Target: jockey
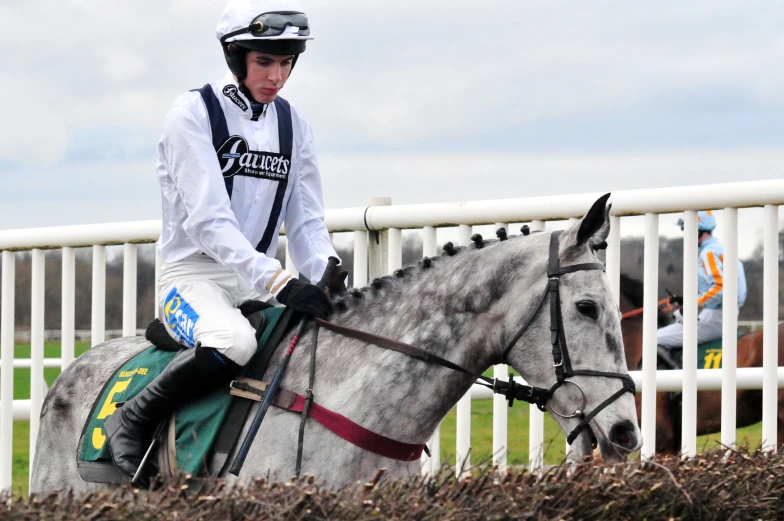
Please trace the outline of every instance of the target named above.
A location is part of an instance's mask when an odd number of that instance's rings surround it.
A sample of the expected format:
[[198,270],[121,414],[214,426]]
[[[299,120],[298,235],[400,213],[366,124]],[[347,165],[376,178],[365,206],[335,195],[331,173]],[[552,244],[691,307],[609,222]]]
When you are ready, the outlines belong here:
[[331,303],[322,290],[291,275],[275,260],[279,231],[284,222],[294,265],[312,280],[320,280],[330,256],[337,257],[325,225],[321,181],[310,124],[299,111],[277,96],[311,36],[308,21],[297,0],[229,0],[218,22],[217,33],[229,70],[221,80],[181,95],[173,103],[165,117],[158,149],[157,172],[162,194],[162,234],[157,248],[164,262],[159,276],[159,312],[170,336],[187,348],[148,386],[109,418],[104,425],[114,463],[131,477],[137,471],[157,422],[186,400],[215,387],[249,362],[257,347],[255,330],[236,307],[246,300],[276,300],[290,308],[323,318],[331,312]]
[[[721,338],[722,334],[723,247],[712,235],[716,222],[712,211],[698,211],[698,243],[699,247],[698,268],[698,305],[701,309],[698,316],[698,343],[704,343]],[[676,322],[657,330],[657,344],[670,349],[680,349],[683,345],[683,331],[682,316],[679,309],[675,312]],[[743,265],[739,260],[737,290],[738,310],[744,304],[747,291]],[[672,297],[671,301],[682,305],[682,297]],[[676,223],[683,230],[684,220],[680,218]]]

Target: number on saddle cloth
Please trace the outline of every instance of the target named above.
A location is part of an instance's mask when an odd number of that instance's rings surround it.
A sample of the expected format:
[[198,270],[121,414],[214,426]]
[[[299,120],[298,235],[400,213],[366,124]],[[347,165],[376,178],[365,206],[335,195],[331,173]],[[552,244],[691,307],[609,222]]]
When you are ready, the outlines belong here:
[[[698,345],[697,364],[698,369],[722,369],[722,338],[702,343]],[[658,368],[666,370],[669,369],[682,369],[683,365],[683,348],[678,348],[668,349],[658,345]],[[738,334],[739,339],[743,334]]]

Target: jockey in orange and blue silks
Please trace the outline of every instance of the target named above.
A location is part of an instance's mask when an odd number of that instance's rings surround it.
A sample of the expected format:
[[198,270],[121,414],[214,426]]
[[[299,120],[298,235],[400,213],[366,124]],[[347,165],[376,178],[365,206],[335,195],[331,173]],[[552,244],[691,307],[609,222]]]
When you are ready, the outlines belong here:
[[[698,306],[700,310],[698,317],[698,344],[722,338],[722,312],[724,277],[724,248],[712,234],[716,224],[715,217],[711,211],[699,211],[698,216],[698,242],[699,246],[698,269]],[[657,344],[671,349],[683,347],[683,332],[682,317],[679,310],[675,314],[676,322],[657,330]],[[742,264],[739,260],[737,290],[738,310],[745,302],[747,292],[745,274]],[[683,219],[679,219],[677,223],[683,230]]]
[[[723,286],[723,266],[724,248],[715,237],[711,237],[700,245],[698,276],[698,306],[702,308],[718,309],[722,308]],[[738,273],[738,283],[737,288],[738,308],[742,307],[745,302],[747,292],[745,274],[742,264],[739,260]]]

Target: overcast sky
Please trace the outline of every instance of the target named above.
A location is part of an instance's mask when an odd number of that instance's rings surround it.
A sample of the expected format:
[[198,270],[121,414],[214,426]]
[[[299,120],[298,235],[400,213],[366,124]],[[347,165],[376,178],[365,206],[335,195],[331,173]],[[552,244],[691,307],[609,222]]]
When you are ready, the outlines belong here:
[[[312,124],[320,157],[327,208],[362,206],[373,196],[390,196],[396,204],[520,197],[778,178],[784,169],[784,3],[778,1],[627,1],[431,0],[303,0],[314,36],[282,94],[304,112]],[[166,108],[182,92],[221,78],[226,68],[214,31],[223,0],[0,0],[0,229],[160,218],[160,199],[154,170],[156,146]]]

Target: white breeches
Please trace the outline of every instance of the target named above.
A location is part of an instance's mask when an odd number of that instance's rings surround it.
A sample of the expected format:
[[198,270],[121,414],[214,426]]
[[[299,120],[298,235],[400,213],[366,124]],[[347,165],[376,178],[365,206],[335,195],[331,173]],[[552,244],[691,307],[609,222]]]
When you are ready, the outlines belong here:
[[206,255],[193,255],[183,260],[170,264],[164,264],[161,268],[159,283],[159,315],[170,335],[183,346],[193,347],[198,343],[217,350],[239,365],[245,365],[256,351],[255,330],[236,306],[248,300],[270,300],[271,294],[262,295],[247,286],[234,269],[219,264]]
[[[722,309],[714,309],[704,308],[698,315],[697,341],[699,345],[722,337]],[[657,343],[664,347],[671,348],[681,348],[683,345],[683,323],[676,322],[662,328],[657,331]]]

